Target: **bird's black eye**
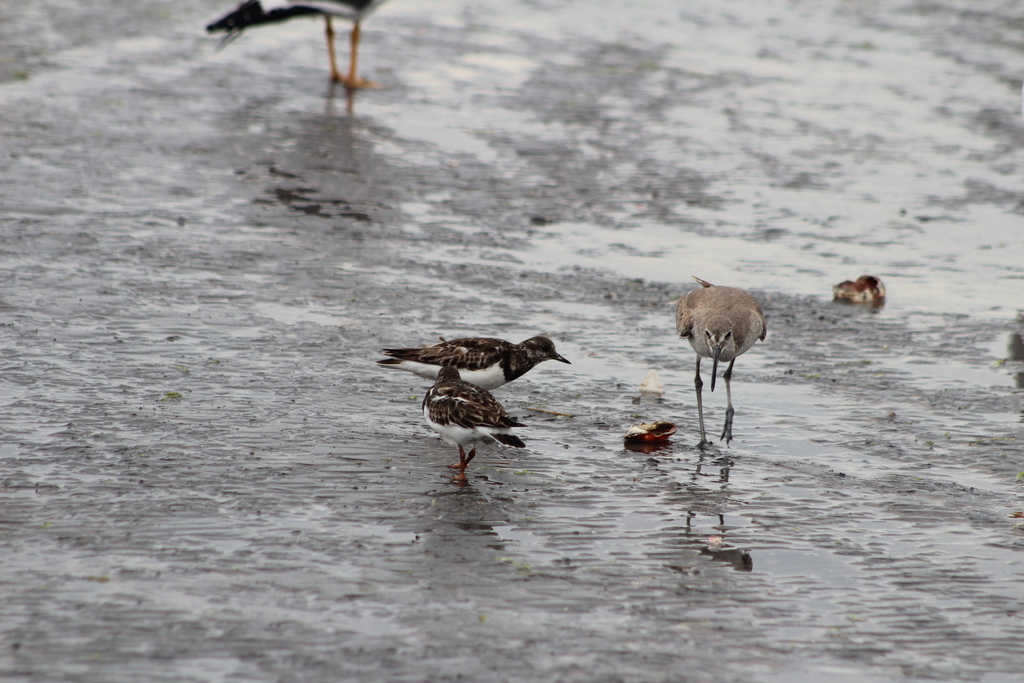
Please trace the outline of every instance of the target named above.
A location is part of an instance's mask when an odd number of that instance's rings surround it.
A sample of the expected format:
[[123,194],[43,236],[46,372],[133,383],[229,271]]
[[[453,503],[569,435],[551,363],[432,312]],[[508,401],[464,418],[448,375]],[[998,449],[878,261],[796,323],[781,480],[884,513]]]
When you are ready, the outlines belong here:
[[732,336],[732,332],[731,330],[726,333],[725,338],[729,338]]

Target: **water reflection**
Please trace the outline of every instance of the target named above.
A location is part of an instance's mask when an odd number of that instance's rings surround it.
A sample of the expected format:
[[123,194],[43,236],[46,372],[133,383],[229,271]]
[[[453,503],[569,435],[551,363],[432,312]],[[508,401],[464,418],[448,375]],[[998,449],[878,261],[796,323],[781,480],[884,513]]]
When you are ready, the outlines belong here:
[[753,568],[753,561],[751,555],[745,550],[734,548],[715,550],[710,547],[701,550],[701,555],[710,556],[713,560],[731,564],[735,570],[742,571],[751,572]]
[[[724,515],[716,515],[719,523],[711,527],[711,532],[694,524],[694,520],[704,515],[692,510],[686,513],[686,520],[681,539],[683,548],[688,551],[696,550],[700,556],[732,566],[735,570],[749,572],[753,571],[753,560],[751,554],[745,549],[729,545],[725,535],[733,528],[725,523]],[[699,571],[695,563],[686,561],[684,556],[678,562],[666,565],[671,569],[684,573]]]
[[[286,135],[288,146],[268,157],[258,141],[246,152],[253,160],[245,175],[265,182],[264,194],[253,199],[254,204],[283,206],[300,219],[317,218],[339,230],[352,230],[355,235],[364,227],[379,222],[385,214],[390,214],[390,207],[381,202],[379,177],[392,175],[392,171],[374,151],[367,138],[364,122],[355,116],[328,116],[310,114],[295,116]],[[313,225],[303,220],[295,225]],[[309,163],[310,158],[318,160],[314,166]]]
[[729,479],[729,474],[735,463],[729,456],[725,455],[718,456],[714,458],[708,463],[704,462],[706,456],[704,452],[701,452],[694,473],[694,479],[699,476],[712,477],[716,476],[715,472],[703,473],[703,468],[708,467],[713,468],[718,467],[717,475],[718,479],[718,483],[728,483]]
[[[736,547],[730,547],[726,540],[726,533],[733,528],[726,524],[723,513],[716,516],[719,522],[716,526],[712,527],[717,533],[708,537],[706,541],[702,541],[701,555],[710,557],[714,560],[730,564],[736,569],[742,571],[753,571],[753,559],[746,550]],[[697,515],[692,511],[687,513],[686,528],[689,535],[693,530],[692,521]]]
[[325,117],[331,117],[335,116],[335,108],[334,106],[337,95],[341,92],[344,96],[345,102],[345,113],[351,116],[354,112],[354,102],[357,90],[346,87],[332,80],[329,83],[325,99]]
[[628,440],[624,442],[624,448],[629,451],[647,454],[659,453],[664,451],[666,456],[675,446],[669,441],[634,441]]
[[429,494],[432,502],[416,530],[422,545],[425,557],[453,561],[475,562],[495,551],[504,551],[506,543],[493,527],[507,524],[513,502],[505,497],[491,495],[475,487],[440,488]]
[[[1020,333],[1011,333],[1008,338],[1007,353],[1007,360],[1019,362],[1024,361],[1024,334]],[[1017,389],[1024,389],[1024,371],[1019,371],[1014,376]]]
[[[696,500],[706,504],[712,495],[718,499],[728,495],[730,471],[736,462],[727,454],[699,451],[692,470],[687,473],[674,463],[664,469],[667,475],[670,471],[674,479],[681,476],[689,480],[675,481],[670,485],[674,490],[668,494],[670,501],[680,509],[689,509]],[[667,458],[675,450],[681,448],[670,443],[638,443],[625,445],[626,450],[658,454]],[[658,470],[663,461],[653,457],[647,460],[647,465]]]

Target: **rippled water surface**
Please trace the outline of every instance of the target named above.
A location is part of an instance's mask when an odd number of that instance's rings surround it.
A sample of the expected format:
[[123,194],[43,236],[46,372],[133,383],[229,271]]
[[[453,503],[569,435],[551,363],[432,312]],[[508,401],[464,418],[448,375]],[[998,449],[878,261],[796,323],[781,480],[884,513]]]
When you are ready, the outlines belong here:
[[[385,87],[347,97],[328,85],[321,23],[310,19],[248,32],[221,52],[201,28],[232,3],[149,0],[145,2],[17,3],[0,11],[0,591],[0,676],[9,681],[890,681],[894,680],[1021,681],[1024,628],[1024,227],[1024,133],[1020,105],[1024,34],[1018,3],[982,0],[644,2],[392,0],[365,23],[361,71]],[[527,449],[482,448],[462,489],[447,480],[455,453],[421,423],[422,380],[375,366],[379,349],[472,334],[520,339],[548,333],[573,365],[547,363],[494,393],[521,422]],[[672,301],[695,286],[690,275],[753,291],[767,314],[768,338],[736,362],[734,441],[699,451],[691,348],[674,333]],[[832,304],[831,285],[867,273],[883,278],[889,294],[881,309]],[[622,447],[627,426],[659,418],[678,423],[676,436],[648,453]],[[709,433],[716,442],[726,402],[723,390],[704,394]],[[650,368],[665,382],[664,399],[640,398],[638,386]]]

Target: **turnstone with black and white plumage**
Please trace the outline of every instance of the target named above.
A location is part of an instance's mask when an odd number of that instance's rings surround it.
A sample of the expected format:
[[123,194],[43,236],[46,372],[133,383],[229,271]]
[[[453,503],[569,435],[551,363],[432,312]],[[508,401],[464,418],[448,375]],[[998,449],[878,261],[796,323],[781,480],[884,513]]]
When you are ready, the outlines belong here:
[[[502,405],[488,391],[459,378],[459,371],[452,367],[443,367],[438,372],[436,382],[426,393],[422,405],[423,414],[428,425],[450,444],[459,447],[460,463],[448,467],[459,470],[454,480],[463,484],[467,480],[465,471],[470,461],[475,457],[477,445],[495,440],[506,445],[521,448],[526,445],[513,433],[511,427],[526,427],[509,416]],[[468,455],[465,451],[466,446],[473,446]]]
[[383,349],[382,353],[392,358],[376,361],[380,366],[405,370],[427,379],[435,379],[441,366],[455,367],[459,372],[461,379],[489,391],[518,378],[543,361],[554,360],[567,364],[571,363],[556,352],[554,343],[548,337],[536,336],[517,344],[494,338],[461,338],[442,342],[434,346],[396,349]]
[[[299,16],[324,16],[326,24],[326,38],[332,81],[340,83],[350,90],[377,87],[373,83],[357,76],[356,72],[362,20],[387,0],[246,0],[229,13],[206,26],[207,33],[223,32],[227,34],[221,45],[226,45],[235,39],[248,27],[280,22]],[[350,62],[347,76],[343,76],[337,68],[334,43],[333,16],[353,22],[353,27],[350,36]]]

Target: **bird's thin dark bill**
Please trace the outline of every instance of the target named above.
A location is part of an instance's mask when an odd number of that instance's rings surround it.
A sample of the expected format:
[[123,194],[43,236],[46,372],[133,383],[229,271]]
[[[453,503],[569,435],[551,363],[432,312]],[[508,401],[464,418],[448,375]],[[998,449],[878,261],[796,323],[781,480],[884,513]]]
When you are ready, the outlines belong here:
[[553,359],[566,364],[571,364],[570,361],[569,361],[560,355],[556,353],[553,357]]
[[713,392],[715,388],[717,375],[717,368],[719,363],[719,359],[721,351],[721,346],[716,346],[714,349],[713,361],[713,365],[711,387],[711,391]]

